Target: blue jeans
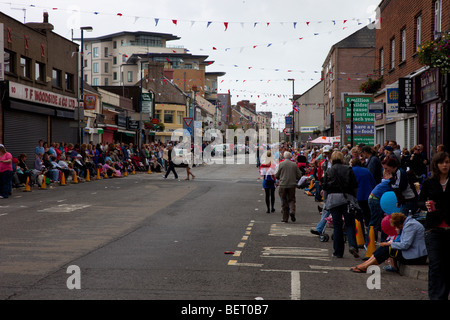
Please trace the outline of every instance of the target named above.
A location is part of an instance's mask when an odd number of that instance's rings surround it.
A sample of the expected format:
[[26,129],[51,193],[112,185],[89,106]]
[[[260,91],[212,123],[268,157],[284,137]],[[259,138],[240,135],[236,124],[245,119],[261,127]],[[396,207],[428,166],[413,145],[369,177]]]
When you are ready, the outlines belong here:
[[382,234],[381,237],[381,241],[382,241],[386,240],[387,236],[382,230],[381,227],[381,223],[384,216],[384,213],[380,205],[380,200],[369,198],[368,201],[368,205],[370,209],[371,217],[369,223],[368,229],[366,233],[366,245],[368,244],[368,240],[371,225],[372,227],[373,225],[375,236],[375,241],[378,241],[378,234],[379,230]]
[[322,211],[322,215],[321,219],[317,225],[316,227],[316,231],[317,231],[321,234],[322,234],[326,225],[327,221],[324,219],[328,218],[331,213],[329,210],[323,209]]
[[334,227],[333,236],[334,240],[333,243],[334,255],[337,256],[342,257],[344,252],[344,243],[343,216],[346,230],[348,243],[349,247],[357,248],[356,233],[355,216],[347,212],[347,204],[345,204],[340,206],[330,209],[333,220],[333,229]]

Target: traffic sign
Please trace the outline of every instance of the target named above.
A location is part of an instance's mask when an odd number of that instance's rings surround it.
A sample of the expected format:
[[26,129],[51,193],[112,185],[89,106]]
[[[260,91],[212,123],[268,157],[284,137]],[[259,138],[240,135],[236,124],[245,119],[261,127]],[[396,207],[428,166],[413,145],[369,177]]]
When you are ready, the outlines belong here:
[[183,118],[183,129],[187,132],[192,136],[193,136],[194,128],[194,123],[193,118]]

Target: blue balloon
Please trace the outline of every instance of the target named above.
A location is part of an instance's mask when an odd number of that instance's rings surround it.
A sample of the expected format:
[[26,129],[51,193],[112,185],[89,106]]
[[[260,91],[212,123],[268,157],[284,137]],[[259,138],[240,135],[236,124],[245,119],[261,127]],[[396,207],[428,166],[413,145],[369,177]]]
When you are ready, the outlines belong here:
[[380,200],[380,205],[383,211],[388,215],[389,215],[395,212],[400,212],[401,208],[397,208],[397,198],[394,192],[392,191],[388,191],[383,194]]

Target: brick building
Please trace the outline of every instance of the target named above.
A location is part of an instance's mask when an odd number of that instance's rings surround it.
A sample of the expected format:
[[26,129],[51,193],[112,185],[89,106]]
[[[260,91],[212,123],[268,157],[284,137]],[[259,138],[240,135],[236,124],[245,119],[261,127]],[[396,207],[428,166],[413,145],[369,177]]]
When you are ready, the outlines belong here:
[[[419,46],[427,41],[439,38],[442,33],[450,31],[450,5],[449,1],[437,0],[430,1],[420,0],[414,2],[403,0],[383,0],[379,5],[378,10],[381,19],[376,31],[376,50],[375,69],[380,77],[384,80],[382,88],[375,96],[375,101],[386,103],[386,114],[376,115],[376,142],[381,144],[386,140],[395,140],[403,147],[410,148],[419,143],[424,145],[430,159],[437,144],[450,142],[445,128],[448,124],[448,113],[444,107],[448,103],[444,96],[446,79],[438,69],[432,69],[419,63],[417,52]],[[391,92],[399,87],[399,80],[412,82],[412,104],[414,108],[407,113],[396,111],[395,99],[390,102]]]
[[375,30],[370,28],[364,27],[332,46],[322,66],[322,78],[324,81],[324,94],[323,98],[324,108],[324,134],[328,136],[340,136],[342,132],[341,127],[349,120],[345,118],[345,113],[342,112],[343,106],[341,102],[342,93],[357,93],[361,84],[366,80],[369,75],[373,74],[375,52]]
[[58,35],[52,31],[53,27],[48,21],[48,14],[44,12],[44,19],[42,23],[30,23],[24,24],[0,12],[0,24],[1,32],[0,55],[3,59],[0,68],[1,91],[0,120],[0,142],[4,144],[9,152],[15,157],[22,153],[26,153],[31,166],[34,160],[34,151],[39,139],[50,142],[68,142],[77,143],[79,130],[72,124],[78,110],[78,83],[77,79],[78,59],[78,45]]

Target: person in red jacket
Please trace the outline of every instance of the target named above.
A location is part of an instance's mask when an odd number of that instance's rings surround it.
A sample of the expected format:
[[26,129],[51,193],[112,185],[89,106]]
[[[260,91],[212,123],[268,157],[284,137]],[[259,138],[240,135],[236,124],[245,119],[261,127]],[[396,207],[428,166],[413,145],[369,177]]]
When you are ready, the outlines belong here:
[[322,201],[321,191],[322,189],[323,175],[326,170],[331,167],[331,157],[332,151],[331,146],[324,146],[323,151],[324,158],[319,164],[317,174],[318,179],[315,183],[315,187],[316,191],[315,196],[315,201],[319,202]]

